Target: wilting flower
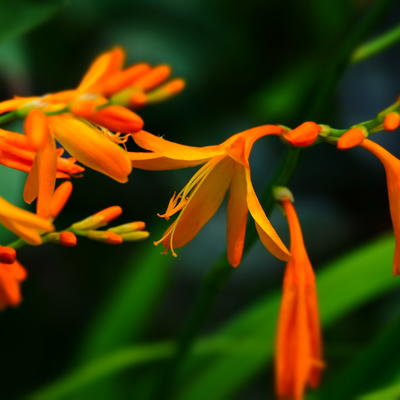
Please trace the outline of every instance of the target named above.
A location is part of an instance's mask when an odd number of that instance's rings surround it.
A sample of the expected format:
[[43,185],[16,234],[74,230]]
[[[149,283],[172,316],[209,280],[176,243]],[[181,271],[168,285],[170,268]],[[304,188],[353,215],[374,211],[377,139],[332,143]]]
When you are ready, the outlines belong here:
[[21,282],[26,279],[27,273],[23,266],[16,260],[10,264],[4,263],[0,263],[0,310],[4,310],[8,306],[15,306],[19,305],[22,300],[21,294],[20,287]]
[[253,145],[255,141],[267,135],[281,135],[284,131],[283,127],[272,125],[264,125],[234,135],[220,145],[201,147],[194,147],[177,144],[143,131],[137,133],[132,137],[139,146],[152,152],[129,152],[133,167],[150,170],[165,170],[182,168],[204,164],[195,174],[178,194],[173,195],[165,213],[159,216],[168,219],[179,211],[179,215],[156,244],[162,243],[166,251],[170,250],[175,255],[174,249],[182,247],[194,238],[201,229],[215,213],[221,204],[226,193],[229,189],[227,217],[227,255],[231,266],[239,266],[242,257],[248,212],[253,217],[260,238],[265,247],[275,256],[281,259],[288,260],[289,253],[265,214],[258,200],[252,184],[249,163],[249,156]]
[[41,234],[44,232],[51,232],[54,228],[50,221],[43,218],[28,211],[19,208],[6,201],[6,200],[0,197],[0,223],[27,242],[31,244],[37,245],[42,243]]
[[283,399],[302,400],[305,392],[306,386],[315,387],[319,384],[321,370],[324,365],[322,359],[322,350],[320,326],[318,311],[316,286],[314,273],[305,247],[298,217],[289,195],[280,199],[285,211],[289,226],[291,243],[290,247],[291,257],[286,266],[283,287],[283,295],[280,309],[278,327],[276,347],[276,388],[278,396]]

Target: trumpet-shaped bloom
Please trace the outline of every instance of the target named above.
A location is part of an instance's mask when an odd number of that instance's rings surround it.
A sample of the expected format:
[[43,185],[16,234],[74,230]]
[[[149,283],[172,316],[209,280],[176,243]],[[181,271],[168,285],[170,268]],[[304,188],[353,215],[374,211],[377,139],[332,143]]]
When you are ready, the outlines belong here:
[[43,232],[48,232],[54,229],[52,224],[44,218],[25,210],[19,208],[6,201],[6,200],[0,197],[0,223],[27,242],[36,245],[41,244],[42,240],[40,234]]
[[215,213],[223,201],[225,194],[229,191],[227,214],[227,255],[230,264],[235,267],[239,265],[242,257],[248,212],[253,218],[260,238],[265,247],[275,256],[281,259],[288,260],[289,252],[274,229],[264,212],[255,193],[252,183],[248,159],[254,142],[264,136],[269,135],[279,135],[284,132],[284,128],[273,125],[264,125],[234,135],[220,145],[201,147],[194,147],[177,144],[143,131],[137,133],[132,137],[139,146],[152,152],[140,152],[128,153],[133,167],[150,170],[163,170],[183,168],[203,164],[180,192],[172,197],[165,213],[160,216],[166,219],[179,212],[179,215],[156,244],[162,243],[166,251],[170,250],[175,255],[174,249],[179,248],[191,241]]
[[295,210],[291,201],[287,200],[282,202],[289,225],[291,245],[290,247],[291,257],[286,266],[283,287],[283,295],[280,309],[276,348],[276,386],[278,397],[285,399],[302,400],[306,386],[317,387],[320,379],[320,371],[323,367],[321,337],[317,301],[315,278],[311,264],[305,248],[299,221]]
[[393,265],[393,275],[400,275],[400,160],[376,143],[368,139],[365,139],[360,146],[369,151],[379,159],[384,167],[386,175],[390,211],[395,237],[396,241]]
[[15,306],[19,305],[22,300],[21,294],[20,287],[21,282],[25,280],[27,276],[26,270],[24,268],[18,261],[15,261],[11,264],[0,263],[0,310],[4,310],[8,306]]

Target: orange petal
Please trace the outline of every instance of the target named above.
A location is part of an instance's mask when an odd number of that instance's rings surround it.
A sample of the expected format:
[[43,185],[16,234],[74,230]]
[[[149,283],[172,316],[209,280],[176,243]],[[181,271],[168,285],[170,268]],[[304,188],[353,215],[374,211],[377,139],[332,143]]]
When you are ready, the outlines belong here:
[[41,149],[45,145],[49,131],[46,117],[42,110],[38,109],[34,109],[30,111],[24,122],[24,130],[32,147],[36,150]]
[[192,192],[186,204],[174,222],[167,230],[162,238],[157,244],[161,242],[166,250],[170,250],[174,253],[174,248],[179,248],[191,241],[208,221],[213,216],[220,206],[230,183],[234,169],[234,162],[228,158],[210,160],[208,173],[203,178],[203,179]]
[[349,149],[360,145],[364,140],[366,136],[363,130],[364,129],[356,128],[352,128],[343,134],[340,138],[337,143],[337,148],[341,150]]
[[239,265],[242,258],[248,213],[246,196],[247,190],[244,167],[235,163],[235,170],[233,174],[231,184],[229,190],[229,195],[227,211],[227,254],[228,260],[231,266],[235,267]]
[[321,130],[320,126],[314,122],[310,121],[305,122],[294,129],[288,132],[283,135],[286,141],[295,146],[301,147],[308,146],[312,145],[316,140]]
[[36,96],[34,97],[19,97],[1,102],[0,103],[0,114],[16,110],[19,108],[32,101],[39,99],[40,98]]
[[251,181],[250,170],[246,167],[245,172],[247,187],[247,202],[249,211],[255,221],[256,228],[261,241],[268,251],[276,257],[282,260],[288,260],[290,256],[290,253],[280,238],[271,224],[260,204],[255,192]]
[[73,188],[73,184],[69,181],[65,181],[57,187],[51,200],[50,216],[53,220],[61,212],[71,195]]
[[171,68],[167,65],[159,65],[151,70],[143,76],[135,81],[133,85],[136,88],[141,89],[145,91],[152,89],[160,84],[168,78],[171,73]]
[[28,243],[35,245],[41,245],[42,241],[39,230],[29,227],[21,223],[11,220],[0,217],[0,223],[4,225],[8,229]]
[[156,153],[127,152],[133,167],[146,170],[169,170],[178,169],[196,166],[207,162],[209,158],[198,159],[194,160],[190,159],[188,160],[184,159],[180,160],[169,158]]
[[56,138],[71,155],[83,164],[114,179],[119,182],[123,183],[127,181],[132,168],[127,152],[109,139],[105,133],[83,121],[67,115],[48,117],[51,130]]
[[38,186],[39,188],[38,179],[38,160],[37,156],[36,156],[33,162],[32,167],[29,172],[24,186],[23,195],[24,201],[29,204],[30,204],[37,198],[38,194]]
[[387,184],[390,212],[396,241],[393,265],[393,275],[400,275],[400,160],[395,157],[381,146],[374,142],[366,138],[362,143],[361,146],[376,156],[381,162],[385,168]]

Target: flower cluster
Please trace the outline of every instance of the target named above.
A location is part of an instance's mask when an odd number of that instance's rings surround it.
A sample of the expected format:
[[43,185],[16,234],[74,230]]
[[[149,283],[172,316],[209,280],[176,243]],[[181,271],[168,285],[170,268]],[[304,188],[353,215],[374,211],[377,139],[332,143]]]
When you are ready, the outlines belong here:
[[[125,54],[121,48],[115,48],[97,57],[76,88],[42,96],[13,98],[0,103],[0,124],[19,118],[24,120],[24,133],[0,130],[0,164],[28,173],[23,193],[26,203],[36,202],[36,213],[21,210],[0,197],[0,223],[17,235],[21,239],[0,248],[0,309],[21,302],[20,284],[26,277],[26,270],[17,262],[15,248],[25,244],[57,243],[66,246],[76,246],[78,236],[110,244],[146,239],[149,235],[143,222],[135,221],[112,227],[106,226],[123,212],[119,206],[111,206],[61,230],[56,230],[53,223],[69,199],[73,188],[70,178],[82,175],[86,166],[121,183],[126,183],[133,168],[148,170],[169,170],[200,166],[181,191],[173,193],[165,211],[157,216],[168,220],[175,215],[174,220],[155,244],[162,244],[164,251],[176,256],[176,249],[181,248],[193,239],[218,210],[227,194],[227,260],[232,267],[238,267],[242,261],[248,216],[253,220],[261,243],[275,257],[286,262],[276,348],[276,388],[280,398],[302,400],[307,386],[317,387],[324,366],[315,277],[305,246],[292,194],[287,188],[277,188],[274,193],[275,201],[281,204],[288,222],[290,234],[289,250],[269,220],[254,190],[249,159],[253,147],[258,140],[271,135],[280,137],[286,145],[305,148],[326,141],[341,150],[359,146],[371,152],[381,161],[386,171],[391,214],[396,238],[396,246],[393,269],[395,275],[400,274],[400,160],[366,137],[380,130],[392,131],[400,126],[400,102],[395,103],[371,120],[341,131],[309,120],[292,129],[279,125],[262,125],[234,134],[220,144],[201,147],[193,147],[166,140],[143,130],[144,122],[136,111],[143,106],[165,100],[180,92],[185,85],[182,79],[167,80],[171,72],[167,65],[151,66],[144,62],[123,69]],[[144,151],[128,151],[129,137]],[[67,180],[56,187],[56,179]]]

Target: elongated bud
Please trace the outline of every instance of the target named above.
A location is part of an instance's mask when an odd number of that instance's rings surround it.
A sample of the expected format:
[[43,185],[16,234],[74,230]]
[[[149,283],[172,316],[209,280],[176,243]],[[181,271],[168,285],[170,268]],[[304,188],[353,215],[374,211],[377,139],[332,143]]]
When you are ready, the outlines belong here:
[[171,68],[167,65],[159,65],[134,82],[133,86],[136,88],[139,88],[145,91],[151,90],[152,89],[160,84],[164,81],[170,76],[171,72]]
[[141,91],[135,91],[129,99],[129,105],[136,108],[139,108],[145,105],[149,102],[148,95],[145,93]]
[[140,221],[136,221],[113,227],[108,229],[108,231],[113,232],[119,234],[127,233],[137,231],[141,231],[145,229],[145,222]]
[[276,201],[280,202],[287,201],[294,202],[294,197],[292,193],[287,187],[281,186],[277,186],[273,188],[273,195]]
[[64,232],[56,232],[46,235],[46,242],[58,244],[68,247],[73,247],[77,245],[77,238],[75,234],[71,232],[67,231],[62,231]]
[[67,202],[72,192],[73,186],[70,181],[65,181],[57,187],[53,195],[51,202],[50,217],[53,219],[58,216],[58,215],[62,210]]
[[90,230],[89,232],[88,230],[86,236],[90,239],[114,245],[123,243],[123,240],[121,236],[113,232],[106,231],[102,231]]
[[352,148],[360,145],[364,140],[368,134],[367,130],[363,127],[354,127],[343,134],[340,138],[337,143],[337,148],[341,150],[344,150]]
[[392,131],[398,129],[400,125],[400,114],[396,112],[391,112],[387,114],[384,119],[383,126],[386,131]]
[[300,147],[310,146],[316,141],[321,130],[320,126],[314,122],[310,121],[305,122],[294,129],[283,134],[284,139],[289,143],[295,146]]
[[147,94],[149,104],[150,103],[161,102],[177,94],[183,90],[185,86],[185,81],[179,78],[173,80],[158,88],[152,91]]
[[14,248],[12,248],[5,246],[0,246],[0,263],[7,264],[12,264],[15,262],[16,258],[16,252]]
[[106,225],[113,220],[120,216],[122,212],[122,208],[119,206],[111,206],[96,213],[88,217],[87,218],[72,225],[71,228],[78,231],[85,230],[93,230]]
[[46,142],[47,137],[49,134],[49,130],[46,117],[44,113],[39,109],[32,109],[29,113],[25,120],[24,126],[24,130],[32,147],[36,150],[42,149]]
[[149,232],[145,231],[135,231],[137,232],[122,233],[121,236],[124,242],[125,241],[138,241],[146,239],[150,236]]

